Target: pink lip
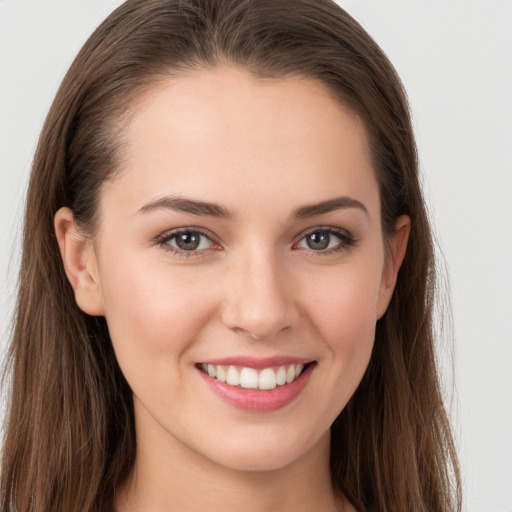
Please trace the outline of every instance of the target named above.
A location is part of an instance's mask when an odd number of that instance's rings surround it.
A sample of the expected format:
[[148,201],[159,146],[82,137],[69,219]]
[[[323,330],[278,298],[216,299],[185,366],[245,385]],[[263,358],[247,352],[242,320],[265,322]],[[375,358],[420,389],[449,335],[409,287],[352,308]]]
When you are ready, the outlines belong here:
[[[314,369],[317,364],[312,364],[304,370],[302,374],[296,379],[292,383],[277,387],[271,390],[262,390],[246,389],[229,385],[221,382],[198,369],[197,370],[211,391],[227,403],[239,409],[257,412],[267,412],[277,410],[291,403],[305,388]],[[249,364],[247,358],[243,358],[243,364],[235,364],[238,366],[256,367]],[[273,366],[280,366],[280,364],[272,364],[268,365],[269,360],[266,360],[266,365],[261,368],[267,368]],[[227,364],[225,358],[222,363],[214,362],[208,364]],[[302,362],[288,364],[303,364]],[[234,358],[238,363],[241,362],[236,358]]]
[[229,366],[247,367],[252,368],[257,370],[267,368],[296,364],[304,364],[304,365],[313,361],[312,359],[308,359],[288,356],[279,356],[264,358],[259,358],[244,356],[235,356],[231,357],[202,361],[198,364],[205,364]]

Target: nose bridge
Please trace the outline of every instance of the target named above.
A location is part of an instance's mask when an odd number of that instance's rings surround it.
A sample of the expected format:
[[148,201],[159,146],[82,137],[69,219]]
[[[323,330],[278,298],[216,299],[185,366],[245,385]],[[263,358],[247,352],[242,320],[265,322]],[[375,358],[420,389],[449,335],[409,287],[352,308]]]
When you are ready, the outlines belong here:
[[232,283],[224,315],[224,320],[227,326],[234,330],[248,334],[256,339],[265,339],[274,336],[294,323],[297,316],[292,295],[289,285],[286,281],[285,264],[272,247],[251,247],[241,254],[233,268]]

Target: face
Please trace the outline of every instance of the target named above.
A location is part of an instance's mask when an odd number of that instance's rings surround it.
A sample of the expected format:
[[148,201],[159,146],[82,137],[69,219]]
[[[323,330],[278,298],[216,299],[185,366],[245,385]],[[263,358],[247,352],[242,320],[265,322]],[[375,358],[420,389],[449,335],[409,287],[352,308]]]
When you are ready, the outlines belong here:
[[101,189],[99,229],[84,267],[90,275],[89,289],[76,292],[79,305],[89,313],[105,315],[120,366],[133,392],[139,445],[176,446],[216,464],[242,470],[262,470],[282,467],[328,445],[329,427],[354,393],[369,362],[376,323],[387,307],[396,278],[397,258],[387,257],[381,229],[379,192],[370,161],[364,129],[358,119],[331,97],[323,85],[309,79],[257,80],[241,69],[221,68],[198,71],[160,84],[141,99],[125,131],[125,158],[118,175]]

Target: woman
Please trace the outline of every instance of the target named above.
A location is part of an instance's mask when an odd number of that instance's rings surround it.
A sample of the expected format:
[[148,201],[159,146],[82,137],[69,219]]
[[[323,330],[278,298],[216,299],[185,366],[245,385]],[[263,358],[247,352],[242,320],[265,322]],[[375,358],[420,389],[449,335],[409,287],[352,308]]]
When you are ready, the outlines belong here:
[[35,157],[28,196],[16,324],[11,348],[12,394],[4,448],[2,488],[3,510],[310,510],[445,511],[459,508],[457,461],[436,375],[431,322],[434,274],[431,237],[418,182],[415,146],[404,92],[391,64],[360,26],[331,1],[129,0],[105,20],[81,50],[62,84],[47,119]]

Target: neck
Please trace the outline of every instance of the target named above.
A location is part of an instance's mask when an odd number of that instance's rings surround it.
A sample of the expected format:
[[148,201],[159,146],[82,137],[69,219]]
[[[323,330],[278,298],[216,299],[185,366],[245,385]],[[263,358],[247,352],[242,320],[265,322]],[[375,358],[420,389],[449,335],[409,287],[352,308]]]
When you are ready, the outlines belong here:
[[268,512],[277,510],[281,512],[321,510],[325,512],[346,511],[352,510],[348,504],[343,505],[343,500],[336,496],[332,488],[329,466],[329,432],[314,446],[314,448],[284,467],[267,471],[241,471],[216,464],[193,451],[168,435],[165,443],[155,438],[137,439],[137,456],[133,472],[130,477],[119,489],[116,499],[116,511],[121,512],[137,512],[150,510],[154,512],[196,512],[207,510],[214,512]]

